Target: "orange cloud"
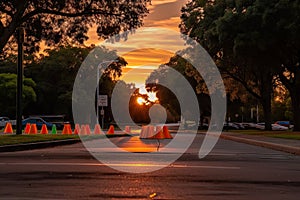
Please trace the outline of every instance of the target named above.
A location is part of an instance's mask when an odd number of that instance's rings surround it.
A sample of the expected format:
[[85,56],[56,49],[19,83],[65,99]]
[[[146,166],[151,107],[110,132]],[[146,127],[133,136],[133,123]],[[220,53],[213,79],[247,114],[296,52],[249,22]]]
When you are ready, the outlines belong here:
[[130,83],[134,83],[139,87],[144,84],[145,81],[152,71],[156,69],[160,65],[168,62],[169,60],[174,54],[165,50],[150,48],[147,49],[138,49],[122,55],[128,63],[127,67],[123,68],[123,74],[121,78],[120,79],[125,81],[126,82]]
[[[182,42],[182,38],[175,38],[167,29],[171,29],[177,32],[179,31],[178,27],[180,23],[180,11],[182,7],[188,0],[152,0],[152,3],[149,7],[150,12],[144,21],[144,27],[154,27],[149,29],[141,35],[139,34],[131,34],[128,41],[121,44],[117,43],[112,44],[102,43],[103,41],[99,40],[96,31],[96,27],[93,27],[89,30],[88,35],[90,39],[85,43],[86,45],[97,44],[101,43],[110,49],[116,49],[118,54],[123,57],[128,62],[128,66],[123,71],[123,76],[120,78],[129,83],[130,82],[140,85],[144,83],[146,79],[154,69],[157,69],[159,65],[168,62],[175,52],[179,50],[184,46],[184,42]],[[167,28],[165,31],[159,30],[156,28]],[[144,47],[148,45],[151,48],[143,49],[139,48]],[[173,52],[172,53],[167,51],[161,49],[167,49]],[[162,42],[155,42],[157,41],[164,41]]]
[[179,29],[179,26],[180,22],[181,22],[179,17],[172,17],[172,18],[164,20],[148,20],[145,24],[145,26],[150,27],[164,27],[175,30],[176,31],[180,30]]
[[133,67],[138,66],[156,66],[156,69],[158,65],[168,62],[168,61],[173,54],[174,53],[169,52],[165,50],[150,48],[146,49],[138,49],[122,55],[128,63],[129,66],[133,68]]

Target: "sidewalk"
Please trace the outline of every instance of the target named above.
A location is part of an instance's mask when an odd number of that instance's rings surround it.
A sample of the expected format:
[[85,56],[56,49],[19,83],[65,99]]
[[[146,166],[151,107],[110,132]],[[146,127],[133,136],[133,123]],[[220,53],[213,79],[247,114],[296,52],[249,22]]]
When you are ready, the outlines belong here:
[[268,148],[275,150],[282,151],[293,154],[300,155],[300,140],[286,139],[278,138],[274,138],[265,136],[255,135],[251,135],[236,133],[228,132],[224,132],[221,134],[221,138],[234,141],[263,147]]

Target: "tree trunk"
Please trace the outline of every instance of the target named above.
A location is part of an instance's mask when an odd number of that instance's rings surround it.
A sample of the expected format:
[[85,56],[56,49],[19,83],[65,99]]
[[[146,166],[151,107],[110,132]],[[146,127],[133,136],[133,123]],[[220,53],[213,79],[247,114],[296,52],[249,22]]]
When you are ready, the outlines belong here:
[[295,91],[291,92],[291,97],[293,112],[293,119],[294,127],[293,131],[300,131],[300,93],[298,92],[298,93]]
[[264,78],[262,78],[262,79],[261,96],[262,96],[261,101],[263,108],[265,123],[265,130],[272,130],[272,121],[271,110],[272,92],[273,91],[272,84],[272,76],[268,74],[265,74]]
[[265,126],[265,130],[272,130],[272,123],[271,108],[271,94],[267,95],[270,96],[270,97],[264,97],[267,99],[263,99],[262,102],[263,110],[264,114]]

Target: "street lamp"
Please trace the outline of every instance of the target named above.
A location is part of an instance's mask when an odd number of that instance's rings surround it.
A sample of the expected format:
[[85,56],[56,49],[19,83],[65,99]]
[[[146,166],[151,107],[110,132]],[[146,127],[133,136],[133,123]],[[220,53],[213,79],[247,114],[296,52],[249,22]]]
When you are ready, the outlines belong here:
[[17,30],[17,35],[18,35],[17,39],[18,45],[18,55],[17,74],[17,88],[16,107],[16,133],[17,135],[22,134],[22,103],[23,83],[23,60],[24,58],[23,45],[25,37],[25,31],[23,27],[19,27]]
[[[100,73],[100,69],[101,69],[103,64],[107,63],[112,64],[110,63],[115,62],[118,60],[111,60],[107,61],[104,61],[99,64],[97,68],[97,111],[96,109],[97,117],[97,121],[99,124],[99,107],[98,109],[99,105],[99,85]],[[102,106],[101,110],[102,120],[102,124],[101,126],[103,129],[104,125],[104,110],[102,105],[101,108]]]

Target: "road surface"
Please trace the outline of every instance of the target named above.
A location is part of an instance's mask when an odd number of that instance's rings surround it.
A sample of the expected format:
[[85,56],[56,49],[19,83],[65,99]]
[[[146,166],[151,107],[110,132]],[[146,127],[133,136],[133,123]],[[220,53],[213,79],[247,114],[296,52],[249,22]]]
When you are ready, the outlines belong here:
[[[138,174],[119,172],[104,165],[91,156],[81,143],[44,149],[18,152],[0,153],[0,199],[151,199],[199,199],[203,200],[262,199],[300,199],[300,157],[281,152],[221,139],[219,141],[212,152],[206,157],[200,160],[197,154],[204,135],[198,135],[188,152],[170,166],[154,172]],[[121,143],[124,138],[111,138],[114,143]],[[137,169],[144,166],[131,166]],[[134,141],[128,145],[134,145]]]

